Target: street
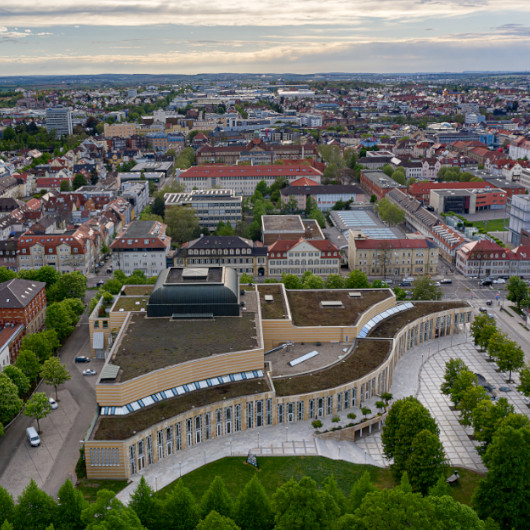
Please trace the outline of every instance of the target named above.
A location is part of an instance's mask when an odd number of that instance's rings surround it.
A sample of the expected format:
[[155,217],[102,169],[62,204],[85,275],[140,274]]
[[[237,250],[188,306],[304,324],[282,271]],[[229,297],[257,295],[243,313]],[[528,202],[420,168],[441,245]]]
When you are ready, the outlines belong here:
[[[79,454],[80,442],[83,438],[93,418],[96,408],[95,384],[97,377],[84,377],[81,372],[87,365],[74,363],[75,356],[89,353],[88,315],[85,310],[76,328],[60,350],[60,357],[71,375],[71,379],[59,388],[58,410],[54,410],[45,418],[40,420],[41,446],[36,448],[30,447],[26,439],[25,430],[28,426],[36,426],[36,422],[23,414],[19,416],[0,439],[0,485],[6,489],[16,498],[33,478],[39,487],[48,493],[55,496],[66,479],[70,478],[75,482],[75,467]],[[54,389],[41,383],[37,390],[54,397]],[[99,371],[104,362],[92,360],[89,366]],[[94,295],[95,291],[87,291],[86,302]]]

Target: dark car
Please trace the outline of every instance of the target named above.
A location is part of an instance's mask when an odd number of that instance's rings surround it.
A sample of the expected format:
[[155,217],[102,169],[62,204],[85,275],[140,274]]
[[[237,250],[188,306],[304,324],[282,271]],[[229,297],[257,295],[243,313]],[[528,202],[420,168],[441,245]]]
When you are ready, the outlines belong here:
[[412,283],[407,281],[403,281],[398,285],[401,287],[411,287],[412,285]]
[[493,301],[491,300],[487,300],[486,304],[489,306],[492,306],[493,305]]
[[481,285],[484,286],[491,286],[493,282],[493,280],[489,279],[485,279],[481,281]]
[[444,284],[452,284],[452,279],[445,278],[439,281],[441,282],[439,283]]
[[86,363],[90,362],[90,358],[89,358],[85,356],[79,356],[75,357],[75,363]]
[[103,280],[99,280],[96,285],[98,287],[99,287],[103,286],[105,282]]

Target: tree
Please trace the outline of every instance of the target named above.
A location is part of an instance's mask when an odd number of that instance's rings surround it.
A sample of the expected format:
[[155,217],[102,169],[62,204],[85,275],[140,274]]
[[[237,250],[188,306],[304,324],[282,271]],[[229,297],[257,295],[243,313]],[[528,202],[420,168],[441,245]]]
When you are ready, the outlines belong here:
[[62,275],[52,266],[43,266],[36,271],[35,279],[46,283],[46,287],[48,288],[56,283]]
[[[137,487],[131,496],[129,504],[129,507],[134,510],[143,526],[149,529],[157,527],[158,507],[155,499],[153,490],[146,481],[144,476],[141,477]],[[175,526],[171,525],[164,527],[168,528],[175,528]],[[176,513],[180,514],[180,510],[175,510]],[[180,484],[181,480],[177,483]]]
[[82,511],[86,508],[88,503],[84,498],[82,492],[74,487],[71,481],[68,478],[65,483],[60,487],[58,494],[58,506],[56,511],[55,522],[57,530],[83,530],[85,526],[81,519]]
[[388,163],[384,165],[382,169],[383,173],[384,173],[389,177],[391,177],[394,172],[394,168],[390,163],[389,165]]
[[404,185],[406,185],[406,176],[404,171],[399,170],[403,168],[398,168],[392,173],[391,178],[399,184]]
[[214,509],[207,517],[200,522],[197,526],[197,530],[239,530],[239,528],[236,524],[231,518],[221,515],[217,512]]
[[458,373],[455,379],[450,393],[451,399],[457,409],[463,396],[467,389],[477,383],[477,377],[474,373],[469,370],[463,370]]
[[75,271],[70,273],[66,273],[60,276],[56,283],[48,290],[48,300],[52,302],[58,302],[68,298],[78,298],[83,301],[86,291],[86,277],[78,271]]
[[60,360],[56,357],[52,357],[44,362],[42,369],[41,374],[45,383],[53,386],[55,390],[56,400],[58,400],[58,396],[57,389],[60,384],[62,384],[71,379],[71,376],[64,364],[61,364]]
[[6,374],[0,372],[0,424],[6,424],[23,408],[23,401],[20,399],[17,386],[13,382]]
[[344,280],[340,275],[336,274],[331,274],[326,278],[325,283],[325,288],[328,289],[340,289],[344,288]]
[[474,436],[476,440],[483,443],[478,449],[479,453],[484,454],[491,442],[496,431],[505,418],[514,413],[514,407],[508,402],[506,398],[500,398],[496,403],[492,403],[492,401],[488,399],[480,401],[473,411],[472,420],[474,431]]
[[311,274],[306,276],[303,282],[302,287],[304,289],[323,289],[324,287],[324,282],[322,278],[313,274]]
[[13,518],[14,509],[15,507],[12,495],[5,489],[0,486],[0,522],[11,521]]
[[439,430],[434,419],[431,416],[429,412],[416,398],[410,396],[402,399],[395,402],[390,409],[382,433],[383,453],[387,459],[393,459],[392,471],[397,480],[400,478],[403,472],[408,470],[412,451],[412,443],[416,435],[425,429],[438,436]]
[[527,397],[530,396],[530,365],[526,364],[519,372],[520,378],[520,383],[517,388],[517,390]]
[[492,333],[486,345],[490,358],[497,360],[501,354],[502,351],[505,347],[506,342],[509,340],[507,335],[499,330],[497,330],[493,333]]
[[33,351],[41,363],[48,359],[53,354],[54,350],[60,346],[60,343],[57,336],[57,333],[53,330],[47,330],[37,333],[29,334],[24,336],[21,343],[21,348],[24,350],[28,350]]
[[440,476],[444,474],[446,463],[446,459],[443,447],[437,435],[428,430],[423,430],[414,437],[412,443],[410,460],[407,469],[411,484],[414,491],[418,491],[425,495],[428,491],[437,481]]
[[163,220],[165,213],[165,205],[164,198],[159,196],[156,196],[151,206],[151,212],[155,215],[161,216]]
[[485,478],[480,481],[473,497],[473,504],[480,518],[492,517],[503,528],[522,529],[528,527],[528,515],[530,511],[530,489],[528,485],[528,478],[530,474],[530,425],[517,429],[509,426],[500,428],[494,436],[491,444],[485,453],[484,460],[488,470]]
[[180,479],[169,495],[163,500],[161,508],[161,520],[158,526],[161,528],[173,528],[177,530],[194,530],[200,519],[199,507],[195,499],[189,489],[184,486]]
[[214,510],[220,514],[229,517],[231,517],[233,509],[233,503],[232,499],[227,491],[223,481],[221,477],[216,476],[203,496],[201,500],[200,510],[203,517],[206,517],[210,512]]
[[292,479],[280,486],[273,495],[272,502],[275,519],[275,530],[315,530],[332,525],[339,514],[339,509],[334,500],[324,491],[317,489],[315,481],[305,475],[298,483]]
[[17,276],[15,272],[5,267],[0,267],[0,283],[13,279]]
[[349,502],[349,512],[354,513],[356,509],[360,507],[365,496],[369,493],[377,491],[377,489],[372,483],[370,475],[368,471],[365,471],[353,485],[350,491]]
[[447,493],[446,495],[430,496],[425,499],[433,509],[433,522],[435,522],[434,528],[438,530],[452,530],[458,528],[469,530],[483,530],[486,528],[484,523],[480,520],[476,512],[470,507],[456,501]]
[[87,185],[87,181],[84,175],[79,173],[74,176],[72,183],[73,190],[76,190],[81,187]]
[[506,298],[511,301],[515,303],[519,309],[523,306],[525,300],[529,299],[529,293],[527,284],[519,277],[513,276],[509,280],[506,286],[507,292]]
[[352,289],[362,289],[370,287],[370,283],[365,273],[364,273],[359,270],[355,269],[350,272],[345,281],[345,288]]
[[292,274],[283,274],[282,279],[282,283],[284,283],[286,289],[299,289],[303,288],[299,278],[296,275]]
[[242,528],[250,530],[267,530],[273,527],[273,515],[271,506],[267,495],[264,488],[259,482],[255,474],[250,481],[244,487],[239,494],[235,504],[234,515],[235,522]]
[[27,393],[30,387],[30,382],[27,376],[23,373],[21,369],[13,365],[9,365],[4,368],[3,373],[8,376],[11,380],[16,386],[18,390],[19,398]]
[[464,370],[468,370],[467,366],[462,359],[458,358],[450,358],[450,360],[445,362],[445,370],[444,381],[441,386],[442,393],[450,396],[454,382],[460,372]]
[[312,219],[316,220],[320,227],[321,228],[325,228],[326,226],[326,222],[324,214],[318,209],[314,208],[309,212],[308,216],[311,220]]
[[72,333],[75,327],[75,323],[72,323],[71,314],[68,307],[62,302],[55,302],[48,306],[46,314],[46,326],[55,330],[60,341],[62,341]]
[[488,346],[489,341],[492,336],[497,330],[496,325],[494,320],[486,314],[481,314],[476,316],[471,325],[471,332],[474,338],[474,343],[484,349]]
[[510,339],[506,339],[497,354],[497,364],[500,370],[504,372],[508,371],[509,373],[508,381],[510,382],[511,380],[512,371],[521,369],[524,365],[524,352],[517,342]]
[[86,529],[99,530],[141,530],[143,527],[138,517],[132,508],[124,506],[115,496],[114,492],[103,489],[98,491],[96,501],[88,505],[82,512],[81,519],[86,525]]
[[34,382],[37,378],[40,373],[41,366],[39,360],[34,352],[30,350],[24,349],[19,352],[19,353],[15,362],[15,366],[20,369],[23,373],[30,381]]
[[482,386],[476,385],[472,385],[463,391],[462,397],[458,406],[458,410],[460,411],[460,421],[463,425],[470,426],[472,423],[474,411],[480,402],[484,400],[490,401],[489,397],[486,391]]
[[413,289],[412,298],[415,300],[439,300],[442,298],[443,294],[440,287],[428,276],[424,276],[417,279],[413,282]]
[[376,206],[377,211],[380,218],[383,222],[385,222],[391,226],[403,223],[405,220],[405,212],[399,207],[390,202],[387,198],[383,198]]
[[197,236],[200,231],[199,223],[194,211],[192,208],[184,206],[173,206],[166,209],[165,216],[165,222],[167,225],[167,230],[168,234],[176,243],[181,244]]
[[38,392],[33,394],[29,400],[26,403],[24,414],[37,420],[37,429],[40,433],[40,419],[44,418],[50,413],[52,409],[48,398],[46,394],[42,392]]
[[18,502],[15,508],[13,519],[14,526],[18,529],[29,528],[37,530],[45,530],[49,525],[53,523],[56,511],[56,504],[52,497],[47,494],[39,488],[32,478],[29,484],[18,498]]

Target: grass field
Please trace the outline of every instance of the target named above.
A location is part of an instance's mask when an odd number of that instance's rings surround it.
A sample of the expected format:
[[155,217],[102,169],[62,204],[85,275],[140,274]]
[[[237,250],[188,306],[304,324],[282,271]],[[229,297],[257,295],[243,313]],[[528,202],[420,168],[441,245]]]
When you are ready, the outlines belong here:
[[87,501],[92,502],[96,500],[98,491],[104,489],[117,493],[126,487],[129,481],[125,480],[95,480],[81,479],[77,487],[80,490]]
[[[472,223],[475,227],[484,229],[485,231],[489,232],[502,231],[507,230],[508,223],[509,219],[503,220],[505,219],[495,219],[491,220],[486,221],[488,222],[482,221],[476,221]],[[506,220],[506,228],[503,226]]]
[[[321,457],[258,457],[259,470],[246,463],[243,457],[232,457],[222,459],[202,467],[182,477],[183,484],[192,491],[195,497],[199,500],[208,487],[215,476],[220,476],[234,498],[255,473],[268,494],[272,495],[278,487],[292,478],[299,480],[304,476],[310,476],[320,487],[329,475],[334,475],[340,488],[348,495],[353,484],[366,469],[370,473],[373,483],[380,489],[393,487],[395,483],[388,468],[383,469],[372,466],[354,464],[343,461],[336,461]],[[451,490],[453,497],[461,503],[470,504],[473,492],[482,476],[472,471],[459,468],[460,480]],[[172,489],[174,483],[164,488],[159,492],[163,495]]]

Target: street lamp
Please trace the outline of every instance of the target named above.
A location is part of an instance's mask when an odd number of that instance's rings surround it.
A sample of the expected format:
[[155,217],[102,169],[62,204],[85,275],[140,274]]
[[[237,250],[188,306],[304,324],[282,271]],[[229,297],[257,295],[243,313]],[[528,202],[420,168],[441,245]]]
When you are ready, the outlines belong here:
[[258,450],[259,452],[260,444],[260,434],[258,431],[257,436],[257,440]]
[[179,462],[179,478],[183,477],[182,476],[182,462]]

